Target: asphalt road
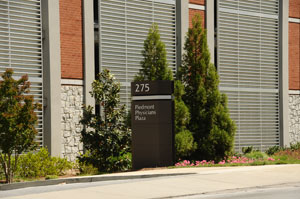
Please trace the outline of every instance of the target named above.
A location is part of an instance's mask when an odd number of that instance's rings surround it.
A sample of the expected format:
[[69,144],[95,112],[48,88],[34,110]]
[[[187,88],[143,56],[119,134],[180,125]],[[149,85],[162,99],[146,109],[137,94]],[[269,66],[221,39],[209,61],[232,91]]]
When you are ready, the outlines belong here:
[[197,194],[188,196],[184,196],[176,197],[174,198],[193,199],[300,199],[300,183],[298,184],[288,184],[276,186],[264,187],[253,188],[241,190],[238,189],[234,190],[226,191],[222,193],[220,191],[219,193]]
[[[149,198],[154,199],[165,199],[169,198],[180,199],[300,199],[300,183],[291,183],[293,184],[275,185],[264,187],[260,187],[240,189],[235,189],[215,192],[205,193],[199,193],[178,195],[173,195],[171,192],[169,196]],[[74,184],[66,185],[60,185],[40,187],[28,188],[16,190],[0,192],[0,199],[11,198],[31,198],[38,199],[51,198],[51,195],[65,191],[69,191],[81,189],[92,188],[96,188],[100,190],[105,186],[114,185],[120,185],[130,183],[140,183],[144,181],[151,181],[155,179],[141,179],[137,180],[131,180],[109,181],[105,182],[83,183]],[[172,178],[179,178],[177,177],[162,177],[161,180],[164,179],[172,180]],[[107,198],[105,197],[101,197],[101,194],[98,194],[99,198]],[[142,198],[148,198],[145,192],[145,197]],[[71,194],[70,197],[65,198],[73,198]],[[135,191],[133,189],[127,191]],[[87,196],[86,199],[90,199]]]
[[154,199],[175,198],[180,198],[193,199],[197,198],[218,199],[270,199],[300,199],[300,165],[282,165],[280,166],[274,165],[272,166],[240,167],[212,168],[167,169],[148,171],[129,172],[115,175],[131,175],[150,174],[185,173],[193,173],[195,174],[177,176],[159,177],[143,179],[119,180],[88,183],[68,184],[64,184],[49,186],[28,188],[6,191],[0,191],[0,198],[7,199],[74,199],[125,198],[150,198]]

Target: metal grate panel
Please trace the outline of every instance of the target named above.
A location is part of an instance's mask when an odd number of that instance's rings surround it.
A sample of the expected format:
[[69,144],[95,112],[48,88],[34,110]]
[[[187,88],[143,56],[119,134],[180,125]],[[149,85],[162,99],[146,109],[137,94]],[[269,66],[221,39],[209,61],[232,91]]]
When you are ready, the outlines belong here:
[[130,107],[130,83],[140,68],[140,63],[143,58],[141,52],[143,48],[143,43],[147,36],[150,27],[153,22],[158,24],[162,40],[166,46],[168,63],[174,72],[176,69],[176,51],[175,0],[107,0],[99,0],[99,59],[100,69],[109,69],[115,76],[117,80],[121,82],[121,102]]
[[279,145],[280,141],[279,104],[279,22],[279,0],[217,0],[217,44],[218,49],[217,60],[218,70],[220,77],[220,90],[228,95],[228,103],[232,119],[236,122],[237,128],[237,133],[235,139],[235,150],[240,152],[242,147],[253,146],[258,149],[264,150],[271,146]]
[[[36,102],[43,104],[42,77],[42,46],[41,13],[41,0],[0,0],[0,73],[2,73],[8,68],[13,69],[15,77],[18,78],[25,74],[27,74],[31,83],[31,95],[33,95]],[[41,147],[43,144],[43,111],[37,111],[38,117],[38,123],[37,127],[38,133],[36,139]]]

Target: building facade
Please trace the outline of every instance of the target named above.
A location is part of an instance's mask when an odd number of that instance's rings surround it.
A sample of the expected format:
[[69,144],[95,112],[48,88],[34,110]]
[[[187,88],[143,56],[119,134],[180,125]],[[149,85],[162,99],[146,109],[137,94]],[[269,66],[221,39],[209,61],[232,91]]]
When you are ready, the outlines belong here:
[[0,73],[7,68],[13,68],[17,76],[27,73],[33,85],[32,92],[38,102],[43,103],[43,111],[39,113],[39,135],[37,139],[42,146],[47,146],[52,156],[64,156],[73,161],[83,149],[80,139],[80,132],[83,127],[79,123],[82,112],[82,104],[94,105],[94,101],[90,96],[91,84],[97,73],[105,68],[109,69],[121,84],[121,101],[130,107],[130,83],[140,67],[141,55],[144,40],[152,23],[158,23],[162,40],[166,43],[168,65],[174,72],[180,66],[186,32],[191,25],[192,18],[197,12],[203,17],[203,27],[207,29],[208,40],[212,61],[216,65],[220,78],[220,90],[227,94],[230,113],[237,126],[237,133],[235,139],[235,150],[240,151],[242,147],[251,146],[262,150],[275,145],[287,145],[291,142],[300,141],[300,61],[299,56],[300,45],[299,41],[300,23],[300,0],[156,0],[14,0],[0,0]]

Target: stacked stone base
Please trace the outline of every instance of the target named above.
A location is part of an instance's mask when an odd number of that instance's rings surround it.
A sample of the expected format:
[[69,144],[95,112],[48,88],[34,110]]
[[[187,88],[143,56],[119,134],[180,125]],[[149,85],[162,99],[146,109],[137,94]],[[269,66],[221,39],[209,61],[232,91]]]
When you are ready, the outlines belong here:
[[73,85],[61,85],[61,103],[62,105],[61,109],[62,121],[61,125],[62,125],[61,129],[62,135],[62,156],[67,158],[70,161],[75,161],[78,155],[83,152],[83,146],[80,140],[81,131],[83,127],[79,123],[83,113],[82,109],[83,101],[83,86]]
[[300,94],[290,94],[289,97],[289,131],[290,143],[293,143],[300,142]]

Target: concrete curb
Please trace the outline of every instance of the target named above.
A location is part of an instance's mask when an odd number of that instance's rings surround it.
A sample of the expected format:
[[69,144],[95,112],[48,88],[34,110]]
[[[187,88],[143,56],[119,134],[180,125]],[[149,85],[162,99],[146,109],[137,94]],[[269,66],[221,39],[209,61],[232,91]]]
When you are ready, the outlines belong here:
[[32,187],[45,186],[51,185],[66,184],[78,183],[93,182],[105,181],[122,180],[138,179],[147,178],[165,177],[172,176],[178,176],[187,175],[198,174],[196,173],[172,173],[168,174],[152,174],[136,175],[108,176],[97,176],[77,177],[59,179],[55,179],[40,181],[23,182],[17,183],[0,185],[0,191],[3,191],[17,189]]

